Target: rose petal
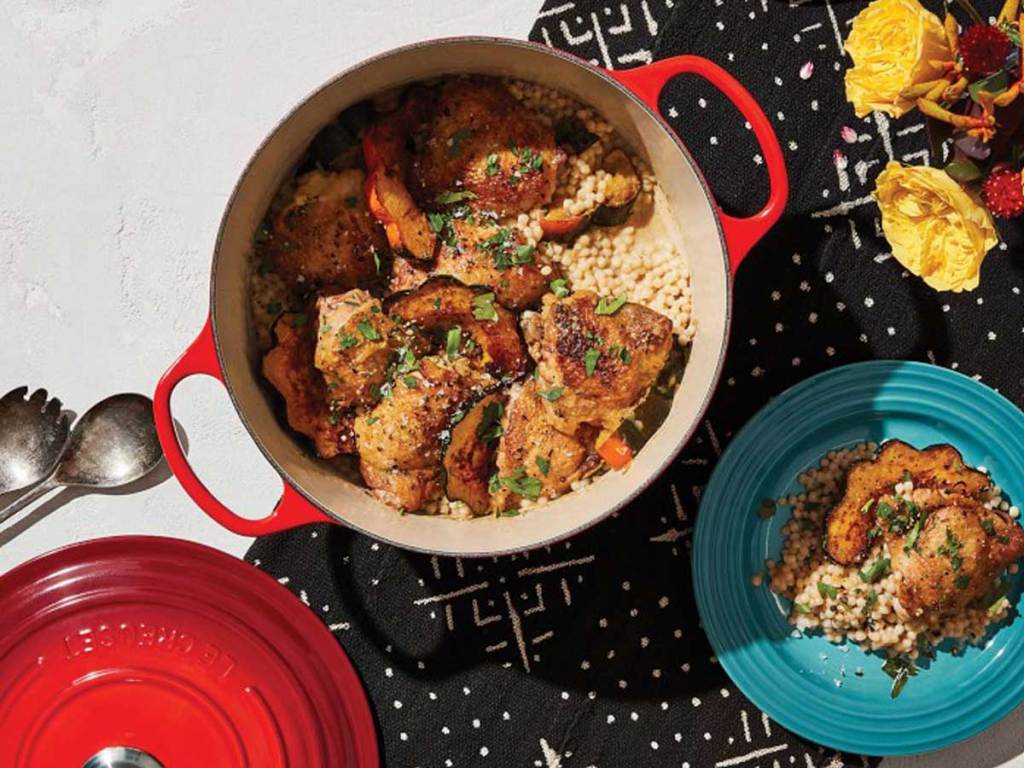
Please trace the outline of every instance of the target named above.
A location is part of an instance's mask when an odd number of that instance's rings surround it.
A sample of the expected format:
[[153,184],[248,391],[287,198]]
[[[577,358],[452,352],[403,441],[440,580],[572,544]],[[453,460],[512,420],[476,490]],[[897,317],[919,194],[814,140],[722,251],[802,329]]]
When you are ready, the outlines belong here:
[[857,142],[857,135],[856,131],[848,126],[843,126],[840,132],[842,139],[846,142],[852,144]]
[[801,68],[799,72],[800,79],[807,80],[812,76],[814,69],[814,65],[812,61],[807,61]]
[[833,160],[835,167],[839,170],[845,170],[848,164],[848,160],[844,153],[838,149],[833,150]]

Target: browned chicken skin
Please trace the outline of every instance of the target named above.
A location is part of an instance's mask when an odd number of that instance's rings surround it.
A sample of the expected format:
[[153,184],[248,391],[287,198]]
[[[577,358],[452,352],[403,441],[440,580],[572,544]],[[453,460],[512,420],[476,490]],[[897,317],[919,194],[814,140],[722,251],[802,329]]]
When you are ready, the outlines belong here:
[[594,293],[582,291],[560,300],[550,293],[544,297],[540,318],[523,324],[531,350],[536,350],[539,378],[542,388],[563,390],[559,397],[546,402],[549,412],[564,431],[572,433],[580,422],[593,424],[613,432],[643,399],[666,363],[673,341],[671,320],[641,305],[626,303],[608,314],[598,314],[599,297]]
[[453,415],[473,394],[472,388],[458,371],[441,357],[425,357],[420,360],[418,370],[397,378],[388,396],[382,398],[373,409],[355,420],[355,431],[362,475],[368,486],[386,503],[411,511],[420,510],[441,496],[440,476],[442,433],[449,428]]
[[445,82],[440,88],[432,114],[417,136],[418,151],[414,157],[411,176],[412,191],[423,206],[429,206],[440,195],[451,190],[466,190],[476,196],[468,203],[472,208],[507,215],[528,211],[550,201],[556,186],[558,169],[566,161],[565,153],[556,146],[553,130],[512,96],[501,82],[495,79],[457,78]]
[[943,488],[974,497],[990,486],[989,476],[965,466],[959,451],[949,445],[937,445],[918,450],[898,440],[889,440],[882,448],[877,458],[857,464],[848,472],[844,497],[828,516],[826,532],[826,549],[831,558],[841,564],[850,564],[862,560],[870,540],[869,531],[875,524],[875,515],[868,503],[891,491],[907,474],[917,486]]
[[493,495],[493,508],[500,511],[517,505],[521,496],[499,481],[504,478],[533,478],[536,482],[537,497],[554,498],[569,491],[573,482],[586,476],[600,467],[600,458],[593,452],[597,430],[584,424],[573,434],[562,433],[551,420],[543,398],[538,394],[538,382],[529,379],[515,393],[507,408],[496,458],[499,488]]
[[387,248],[382,230],[367,210],[363,191],[364,173],[353,168],[336,174],[313,171],[299,178],[291,203],[280,212],[274,221],[272,237],[260,246],[261,251],[271,262],[274,269],[288,284],[330,288],[344,290],[365,284],[377,276],[377,261]]
[[286,315],[280,317],[273,328],[278,344],[265,355],[262,364],[263,374],[285,399],[287,422],[295,430],[311,439],[319,456],[327,458],[355,451],[354,435],[352,431],[352,415],[339,411],[332,412],[327,400],[327,388],[321,373],[313,366],[314,348],[314,335],[308,323],[298,323],[299,315]]
[[[904,609],[913,616],[940,616],[954,614],[991,591],[995,581],[1009,565],[1024,555],[1024,529],[999,512],[989,509],[975,499],[961,495],[918,488],[911,496],[924,518],[918,536],[886,534],[893,569],[899,576],[899,600]],[[884,497],[883,503],[898,507],[893,497]]]
[[317,302],[319,318],[314,364],[322,373],[326,382],[328,398],[338,406],[351,407],[367,405],[374,401],[374,393],[386,381],[387,371],[395,347],[396,324],[382,312],[380,301],[358,288],[342,294],[322,297]]
[[[518,257],[518,247],[525,245],[513,235],[508,237],[508,244],[497,249],[487,242],[502,232],[497,227],[485,227],[462,221],[452,223],[460,239],[456,246],[443,245],[433,266],[398,256],[394,260],[390,289],[396,291],[414,289],[433,276],[450,276],[467,285],[488,287],[494,291],[499,304],[514,311],[523,310],[536,305],[547,290],[550,282],[560,276],[558,266],[549,259],[543,246],[530,250],[528,256]],[[517,257],[525,263],[504,263]],[[547,276],[542,271],[543,267],[549,267]]]

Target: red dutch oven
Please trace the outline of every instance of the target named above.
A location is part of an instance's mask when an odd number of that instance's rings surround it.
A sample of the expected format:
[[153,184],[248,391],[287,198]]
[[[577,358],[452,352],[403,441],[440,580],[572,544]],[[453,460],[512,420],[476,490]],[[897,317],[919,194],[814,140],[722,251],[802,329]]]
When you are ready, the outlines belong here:
[[[308,96],[279,124],[253,155],[226,206],[213,255],[209,319],[195,340],[161,379],[154,395],[157,430],[170,467],[194,501],[217,522],[242,535],[258,536],[313,522],[339,522],[406,549],[453,555],[492,555],[525,550],[566,537],[597,522],[630,501],[667,467],[697,428],[720,376],[730,323],[732,275],[751,248],[779,218],[787,201],[788,181],[782,152],[769,122],[751,95],[723,69],[703,58],[681,55],[627,71],[606,71],[566,53],[523,41],[473,37],[437,40],[397,49],[369,60],[341,74]],[[346,107],[375,94],[422,79],[461,73],[511,76],[556,88],[595,108],[647,159],[659,182],[671,224],[662,235],[672,238],[690,267],[696,336],[668,418],[625,472],[609,472],[582,491],[569,494],[525,515],[460,521],[437,516],[399,515],[317,458],[308,444],[287,427],[273,394],[261,380],[260,359],[248,303],[253,236],[278,186],[290,175],[316,133]],[[268,515],[257,520],[240,517],[215,498],[194,474],[174,432],[170,394],[181,380],[197,373],[221,380],[249,433],[284,480],[283,496]],[[734,218],[721,211],[688,151],[658,112],[658,98],[667,81],[680,74],[699,75],[721,91],[749,123],[761,149],[770,184],[769,199],[759,212],[748,218]]]

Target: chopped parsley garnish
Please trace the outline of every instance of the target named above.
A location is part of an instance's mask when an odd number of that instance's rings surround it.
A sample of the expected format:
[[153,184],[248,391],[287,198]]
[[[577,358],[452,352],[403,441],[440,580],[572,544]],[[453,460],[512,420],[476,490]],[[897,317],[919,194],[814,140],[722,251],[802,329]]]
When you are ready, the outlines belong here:
[[609,347],[608,352],[611,356],[619,358],[622,363],[628,365],[631,361],[631,355],[622,345],[613,345]]
[[448,330],[446,340],[446,352],[448,360],[451,361],[457,357],[461,342],[462,332],[460,327],[456,326]]
[[794,608],[798,613],[807,614],[811,612],[810,608],[807,604],[800,602],[794,602]]
[[567,285],[567,281],[563,278],[559,278],[550,282],[550,287],[552,292],[559,298],[563,298],[569,295],[570,291]]
[[548,475],[550,468],[550,461],[546,458],[538,455],[535,459],[537,466],[541,472],[545,477]]
[[497,153],[492,153],[487,156],[486,161],[485,172],[487,176],[494,176],[501,172]]
[[962,565],[963,560],[960,554],[962,544],[948,526],[946,528],[946,543],[937,549],[937,554],[943,555],[949,558],[953,572],[958,572]]
[[867,514],[875,503],[875,499],[869,498],[867,502],[862,506],[860,510],[862,514]]
[[892,508],[887,502],[879,502],[876,509],[877,516],[884,521],[888,521],[892,519],[894,513]]
[[418,381],[415,376],[409,376],[405,376],[402,380],[406,387],[411,388],[418,388]]
[[481,320],[488,320],[496,322],[498,319],[498,313],[495,304],[495,294],[491,292],[476,295],[472,300],[472,310],[475,318]]
[[623,307],[627,301],[627,297],[624,292],[612,299],[601,298],[597,303],[595,311],[596,315],[613,315]]
[[395,373],[400,375],[409,373],[419,369],[419,362],[411,349],[404,347],[398,350],[398,361],[395,368]]
[[379,340],[381,338],[375,327],[365,318],[357,323],[357,328],[360,333],[366,340],[371,341]]
[[971,579],[969,575],[963,574],[954,579],[954,584],[957,589],[962,590],[966,589],[970,583]]
[[888,658],[881,668],[885,673],[893,679],[893,682],[890,695],[894,699],[898,697],[902,691],[910,677],[918,675],[916,666],[912,660],[903,656]]
[[510,509],[500,510],[497,512],[497,516],[502,517],[512,517],[519,516],[519,510],[512,508],[508,508]]
[[872,589],[869,594],[866,600],[864,607],[864,612],[868,614],[878,601],[878,595],[876,591]]
[[379,255],[375,249],[373,252],[373,256],[376,272],[379,274],[381,271],[381,260]]
[[860,578],[865,583],[875,583],[888,574],[890,567],[890,558],[881,558],[865,571],[860,571]]
[[305,326],[308,322],[308,316],[304,313],[297,313],[293,318],[292,323],[293,327],[301,327]]
[[427,215],[431,229],[436,233],[440,233],[445,227],[448,222],[448,218],[444,214],[436,212],[429,212]]
[[504,407],[501,402],[496,401],[487,404],[484,408],[480,424],[477,427],[476,434],[478,439],[488,443],[500,437],[503,433],[503,429],[500,422],[504,412]]
[[466,414],[465,410],[460,409],[454,412],[451,417],[451,426],[455,426],[457,424],[462,421]]
[[980,521],[980,525],[986,534],[991,537],[996,535],[994,524],[991,518],[982,518]]
[[554,387],[547,389],[538,391],[539,395],[546,400],[553,402],[561,397],[565,390],[565,387]]
[[838,588],[823,581],[817,581],[817,588],[820,596],[835,599],[838,595]]
[[592,347],[587,349],[584,354],[584,365],[587,377],[592,376],[596,368],[598,362],[601,356],[601,350]]
[[459,157],[462,153],[463,149],[462,145],[464,141],[470,138],[474,133],[473,128],[463,127],[454,132],[450,138],[449,143],[448,155],[451,157]]
[[282,306],[279,302],[272,302],[267,305],[266,310],[268,314],[275,315],[281,312]]
[[489,489],[492,494],[503,486],[514,494],[534,500],[538,498],[542,489],[542,483],[538,478],[527,476],[524,467],[517,467],[510,476],[501,477],[496,473],[492,476],[489,485]]
[[366,423],[369,427],[369,425],[373,425],[375,423],[379,420],[379,416],[370,416],[366,419]]
[[468,200],[476,199],[477,195],[469,190],[459,190],[457,191],[446,191],[439,194],[435,197],[435,203],[442,205],[448,205]]
[[342,350],[346,350],[356,346],[359,342],[357,338],[347,333],[339,333],[339,346]]
[[330,411],[328,418],[329,423],[333,426],[338,424],[340,417],[340,413],[337,411]]
[[325,334],[330,332],[333,327],[329,324],[322,324],[319,329],[319,334]]
[[528,264],[533,263],[533,254],[535,250],[535,246],[527,244],[516,246],[514,258],[514,262],[518,265]]

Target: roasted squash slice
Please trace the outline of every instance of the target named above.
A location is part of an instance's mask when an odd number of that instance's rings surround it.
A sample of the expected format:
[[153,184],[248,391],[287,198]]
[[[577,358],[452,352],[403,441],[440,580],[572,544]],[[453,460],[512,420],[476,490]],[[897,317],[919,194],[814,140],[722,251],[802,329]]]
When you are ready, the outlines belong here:
[[848,472],[844,496],[827,517],[825,542],[827,554],[835,561],[843,565],[858,562],[863,558],[870,539],[869,532],[875,525],[875,502],[880,496],[892,493],[894,485],[909,476],[915,486],[955,491],[966,496],[976,496],[989,487],[990,479],[986,474],[966,466],[959,451],[951,445],[941,444],[918,450],[899,440],[887,441],[876,458],[855,464]]
[[366,181],[367,206],[374,216],[385,228],[389,244],[393,250],[401,252],[417,260],[428,261],[433,259],[437,246],[437,238],[425,213],[418,208],[401,179],[393,170],[381,165],[371,172]]
[[485,396],[475,403],[451,429],[449,441],[444,453],[443,462],[446,494],[449,499],[461,501],[467,504],[475,515],[484,515],[490,511],[491,497],[488,489],[490,476],[493,472],[494,456],[501,432],[501,422],[507,397],[504,393],[493,393]]
[[602,167],[609,175],[606,184],[604,201],[593,214],[593,224],[600,226],[614,226],[624,223],[628,218],[641,190],[640,177],[628,155],[622,149],[614,149],[605,157]]
[[450,277],[440,276],[431,278],[412,291],[391,295],[385,306],[385,311],[390,315],[428,332],[445,333],[455,328],[469,336],[482,353],[481,358],[486,371],[505,378],[517,378],[526,372],[528,356],[517,326],[515,315],[497,303],[494,293],[487,288],[467,286]]

